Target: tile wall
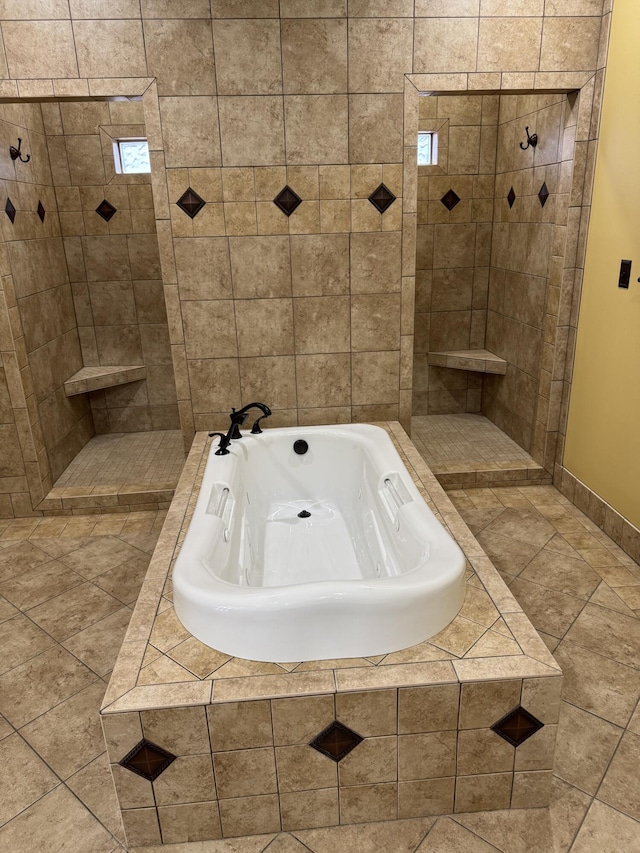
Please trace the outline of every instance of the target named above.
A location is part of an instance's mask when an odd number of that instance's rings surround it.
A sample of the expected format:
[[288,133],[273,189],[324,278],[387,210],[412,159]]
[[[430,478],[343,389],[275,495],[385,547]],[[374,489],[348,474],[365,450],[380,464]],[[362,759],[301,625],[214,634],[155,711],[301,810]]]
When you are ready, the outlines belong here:
[[[566,222],[572,178],[577,108],[577,93],[568,97],[556,95],[502,96],[500,100],[493,235],[486,335],[487,349],[508,360],[507,374],[499,379],[488,375],[483,380],[482,411],[528,452],[533,452],[537,421],[541,423],[534,449],[537,460],[544,462],[544,444],[542,439],[549,411],[555,334],[564,261],[565,243],[555,229],[556,222]],[[538,136],[538,144],[522,150],[521,144],[527,145],[525,127]]]
[[[174,346],[175,361],[184,366],[188,385],[179,385],[179,394],[190,389],[195,429],[227,427],[229,407],[262,399],[275,411],[269,425],[307,424],[397,417],[400,332],[400,204],[381,215],[366,198],[382,181],[395,193],[402,191],[400,166],[369,164],[361,166],[264,167],[194,170],[167,170],[170,197],[180,198],[189,185],[200,195],[218,199],[199,214],[220,212],[219,224],[187,216],[176,204],[172,206],[174,245],[178,283],[177,288],[184,344]],[[287,184],[305,200],[289,218],[273,204],[272,199]],[[343,232],[352,215],[361,217],[361,228],[373,229],[350,234]],[[246,200],[222,202],[224,197]],[[233,219],[237,210],[243,220]]]
[[[413,415],[423,415],[481,411],[482,374],[427,365],[427,351],[463,350],[484,348],[493,215],[493,202],[499,96],[465,95],[419,98],[419,129],[438,133],[438,165],[418,167],[417,213],[415,349],[413,387]],[[452,190],[456,196],[446,196]]]
[[[148,174],[128,175],[114,173],[113,138],[145,136],[142,102],[123,100],[111,102],[83,102],[43,103],[42,108],[78,328],[84,366],[145,364],[147,376],[144,380],[89,394],[96,433],[141,431],[179,428],[179,420],[162,286],[150,179]],[[95,210],[106,200],[115,210],[107,220]]]
[[[411,417],[412,270],[405,271],[404,290],[399,280],[400,234],[396,234],[397,201],[381,218],[366,200],[390,166],[401,163],[400,117],[403,70],[425,73],[469,71],[479,77],[500,68],[515,71],[511,85],[534,85],[533,75],[519,72],[592,68],[595,63],[601,9],[581,7],[574,17],[542,16],[542,7],[517,15],[514,8],[480,10],[478,2],[463,3],[456,18],[443,18],[433,2],[418,4],[414,21],[412,3],[393,3],[392,8],[350,3],[346,22],[346,4],[281,4],[279,23],[277,4],[261,4],[259,19],[253,6],[214,2],[211,31],[207,21],[172,24],[173,38],[192,38],[196,29],[205,44],[212,34],[217,101],[207,75],[193,82],[176,74],[158,77],[160,108],[158,123],[157,160],[167,166],[168,190],[158,214],[162,256],[182,421],[185,432],[224,423],[230,402],[261,394],[275,403],[275,423],[310,423],[329,420]],[[301,293],[296,254],[301,251],[306,268],[324,271],[327,254],[337,264],[348,248],[350,290],[328,289],[324,280]],[[340,330],[334,328],[320,341],[308,339],[305,318],[319,324],[334,309],[330,297],[340,297]],[[270,201],[287,182],[304,201],[288,220]],[[200,291],[193,291],[193,246],[205,247],[219,272],[197,275]],[[193,220],[175,205],[190,185],[208,204]],[[228,332],[204,346],[197,330],[209,323]],[[370,259],[378,280],[360,268],[363,256]],[[252,44],[260,47],[260,60],[245,61]],[[179,144],[186,129],[194,142],[189,150]],[[571,43],[580,35],[582,49],[576,53]],[[145,14],[162,14],[150,3]]]
[[[414,261],[401,263],[400,199],[416,189],[400,190],[403,148],[402,102],[405,73],[415,75],[420,91],[527,89],[558,86],[558,75],[585,83],[596,69],[603,8],[600,0],[575,0],[568,11],[558,3],[497,3],[465,0],[452,6],[431,0],[362,3],[357,0],[301,3],[293,0],[238,3],[234,0],[126,0],[118,5],[79,2],[48,4],[45,19],[40,8],[10,0],[3,6],[0,99],[144,96],[145,126],[151,143],[153,197],[181,425],[188,444],[196,427],[215,426],[230,406],[260,395],[274,404],[274,423],[401,417],[406,424],[411,414]],[[303,200],[289,219],[270,200],[287,182]],[[381,216],[366,198],[383,180],[399,199]],[[189,185],[208,203],[193,219],[175,205]],[[310,333],[330,315],[330,335]],[[404,211],[412,216],[415,200]]]
[[[23,463],[28,480],[28,490],[20,480],[8,484],[12,493],[11,504],[3,506],[3,513],[28,515],[56,478],[94,432],[88,403],[85,397],[67,398],[62,383],[83,365],[68,274],[60,228],[41,110],[39,104],[15,104],[1,105],[1,127],[0,168],[2,172],[2,233],[5,262],[4,293],[10,324],[3,347],[7,352],[3,356],[20,443],[8,436],[3,448],[3,466],[7,476],[17,477]],[[10,159],[9,146],[18,144],[18,138],[22,139],[23,156],[30,156],[29,163]],[[16,209],[12,221],[6,210],[10,203]]]
[[[561,227],[567,218],[573,174],[578,95],[455,96],[420,99],[420,129],[439,128],[439,137],[446,142],[440,167],[418,167],[418,214],[416,264],[416,336],[414,364],[413,414],[433,414],[481,411],[541,463],[545,463],[545,435],[550,407],[559,412],[561,384],[551,385],[562,278],[565,259],[565,232]],[[485,348],[508,361],[506,376],[493,376],[426,366],[427,351]],[[460,199],[450,212],[442,200],[450,187]],[[527,126],[538,135],[539,143],[524,150]],[[471,267],[438,269],[465,257]],[[461,122],[460,136],[452,138],[451,129]],[[428,175],[429,170],[447,171],[447,175]],[[480,125],[465,124],[473,119]]]

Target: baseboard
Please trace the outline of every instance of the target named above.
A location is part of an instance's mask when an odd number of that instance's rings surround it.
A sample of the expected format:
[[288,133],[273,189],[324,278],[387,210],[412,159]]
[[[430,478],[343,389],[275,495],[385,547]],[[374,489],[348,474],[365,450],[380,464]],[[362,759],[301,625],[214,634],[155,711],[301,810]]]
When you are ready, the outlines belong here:
[[640,530],[612,507],[597,494],[562,466],[557,464],[555,469],[554,484],[574,505],[584,513],[625,552],[634,560],[640,564]]

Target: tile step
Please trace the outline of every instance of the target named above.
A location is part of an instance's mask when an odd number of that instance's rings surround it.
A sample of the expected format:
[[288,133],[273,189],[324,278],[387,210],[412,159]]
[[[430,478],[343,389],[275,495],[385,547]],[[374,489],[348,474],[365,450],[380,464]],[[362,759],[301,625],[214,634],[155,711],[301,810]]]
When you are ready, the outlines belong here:
[[174,487],[165,486],[161,487],[131,485],[116,488],[107,486],[53,488],[36,508],[47,515],[66,514],[80,510],[106,513],[136,510],[141,508],[148,509],[154,504],[158,508],[165,508],[172,500],[174,493]]

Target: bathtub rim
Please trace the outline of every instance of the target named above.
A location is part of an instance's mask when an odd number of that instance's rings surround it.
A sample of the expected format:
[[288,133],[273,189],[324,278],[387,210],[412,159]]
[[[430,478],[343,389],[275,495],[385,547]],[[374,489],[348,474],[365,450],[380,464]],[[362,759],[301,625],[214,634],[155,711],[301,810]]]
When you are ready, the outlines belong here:
[[[387,431],[370,423],[277,428],[257,436],[247,435],[232,445],[234,452],[220,458],[209,448],[192,518],[171,575],[175,613],[182,625],[205,645],[235,657],[264,663],[365,658],[390,654],[418,645],[439,633],[457,616],[465,600],[465,555],[423,499]],[[343,466],[352,465],[348,478],[351,489],[341,509],[349,513],[362,468],[373,490],[363,509],[377,503],[377,491],[386,476],[399,475],[411,500],[399,510],[406,526],[423,546],[422,556],[409,570],[379,577],[326,579],[268,586],[234,584],[205,564],[212,547],[226,549],[220,538],[223,525],[206,514],[214,487],[229,487],[242,513],[243,493],[259,486],[262,461],[277,459],[273,476],[283,468],[276,490],[287,481],[288,475],[303,485],[305,462],[291,455],[291,444],[302,437],[325,458],[339,452]],[[340,502],[335,481],[340,469],[330,478],[330,498]],[[310,476],[313,481],[318,470],[327,471],[311,458]],[[235,552],[226,552],[235,570]]]

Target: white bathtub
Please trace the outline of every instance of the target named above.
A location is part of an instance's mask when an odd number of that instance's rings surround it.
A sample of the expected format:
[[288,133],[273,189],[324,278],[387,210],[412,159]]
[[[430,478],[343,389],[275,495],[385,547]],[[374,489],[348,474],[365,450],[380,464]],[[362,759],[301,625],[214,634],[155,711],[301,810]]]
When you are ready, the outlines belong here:
[[[436,634],[454,618],[463,603],[465,562],[462,552],[434,516],[419,493],[385,430],[369,425],[268,429],[258,436],[247,434],[230,444],[230,455],[216,457],[217,438],[212,445],[195,511],[173,571],[174,607],[180,620],[190,633],[208,645],[233,656],[262,661],[298,661],[379,655],[412,646]],[[308,443],[308,451],[301,456],[292,447],[300,438]]]

